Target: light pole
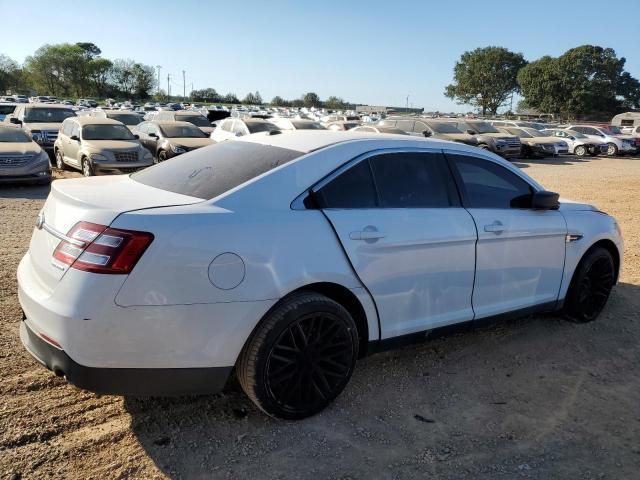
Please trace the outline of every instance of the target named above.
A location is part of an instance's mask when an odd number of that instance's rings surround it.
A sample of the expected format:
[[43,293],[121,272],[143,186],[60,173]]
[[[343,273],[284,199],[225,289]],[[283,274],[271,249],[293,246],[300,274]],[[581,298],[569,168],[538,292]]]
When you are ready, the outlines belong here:
[[161,89],[160,78],[161,67],[162,68],[160,65],[156,65],[158,78],[157,87],[157,93],[159,94]]
[[183,80],[183,102],[187,101],[186,100],[186,87],[185,74],[185,70],[182,70]]
[[409,113],[409,95],[407,95],[406,98],[406,113]]

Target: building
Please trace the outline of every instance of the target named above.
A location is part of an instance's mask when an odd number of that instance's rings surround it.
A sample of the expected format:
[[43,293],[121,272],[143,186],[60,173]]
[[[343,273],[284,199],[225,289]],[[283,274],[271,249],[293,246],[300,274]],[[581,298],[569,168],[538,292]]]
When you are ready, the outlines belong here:
[[387,114],[402,113],[423,114],[424,108],[417,108],[395,107],[380,106],[360,105],[356,105],[354,109],[356,112],[369,113],[367,114],[376,113],[383,113]]

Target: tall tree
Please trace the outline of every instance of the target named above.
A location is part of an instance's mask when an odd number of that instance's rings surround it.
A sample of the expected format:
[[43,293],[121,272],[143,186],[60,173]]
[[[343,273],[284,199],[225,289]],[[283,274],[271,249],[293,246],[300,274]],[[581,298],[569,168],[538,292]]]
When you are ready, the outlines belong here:
[[303,106],[308,107],[317,107],[321,106],[321,102],[320,98],[316,93],[312,92],[308,92],[302,96],[302,100]]
[[512,94],[518,91],[519,87],[517,80],[518,71],[526,65],[526,61],[521,53],[514,53],[505,48],[491,46],[464,52],[454,68],[454,82],[446,87],[445,96],[454,99],[460,104],[468,104],[480,109],[483,115],[487,113],[496,114],[498,109],[505,104]]
[[557,58],[546,56],[528,65],[519,72],[518,79],[526,106],[547,112],[560,113],[565,116],[588,115],[610,115],[624,108],[637,108],[640,104],[640,82],[624,71],[625,59],[617,57],[613,49],[589,45],[584,45],[569,50]]
[[347,104],[346,103],[343,99],[335,96],[331,96],[327,98],[327,99],[324,103],[324,107],[331,109],[345,109]]

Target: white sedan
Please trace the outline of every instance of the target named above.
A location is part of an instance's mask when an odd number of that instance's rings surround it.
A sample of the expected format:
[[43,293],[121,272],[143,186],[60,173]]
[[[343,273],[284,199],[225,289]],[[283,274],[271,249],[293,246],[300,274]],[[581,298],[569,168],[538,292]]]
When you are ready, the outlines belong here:
[[78,387],[104,393],[147,395],[211,393],[222,389],[233,369],[247,395],[267,414],[294,420],[317,413],[335,399],[349,381],[357,358],[453,324],[478,323],[497,316],[559,310],[576,322],[593,321],[604,307],[621,268],[622,238],[615,219],[592,206],[558,199],[516,167],[489,152],[461,144],[404,136],[322,131],[303,131],[249,136],[190,152],[131,175],[56,181],[36,223],[30,247],[18,268],[19,298],[25,315],[20,334],[26,349],[43,364]]

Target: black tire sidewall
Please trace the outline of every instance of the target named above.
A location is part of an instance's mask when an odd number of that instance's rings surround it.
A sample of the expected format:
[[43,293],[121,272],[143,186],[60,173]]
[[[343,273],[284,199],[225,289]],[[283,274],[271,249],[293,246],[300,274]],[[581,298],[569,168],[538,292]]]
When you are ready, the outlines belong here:
[[[351,316],[344,307],[328,298],[317,294],[296,295],[271,312],[258,328],[249,342],[243,354],[253,356],[250,360],[254,364],[251,392],[247,392],[264,412],[274,417],[291,420],[304,418],[315,414],[322,410],[338,396],[347,384],[353,372],[358,355],[358,335],[356,326]],[[353,346],[353,355],[349,370],[332,396],[324,402],[304,411],[293,412],[283,409],[272,396],[268,390],[267,373],[267,360],[273,347],[283,333],[289,326],[300,318],[309,313],[326,312],[338,318],[350,332]],[[253,341],[258,341],[257,350],[251,349]],[[241,384],[245,389],[245,383],[240,379]],[[257,353],[252,355],[252,350]]]
[[605,257],[610,263],[612,269],[615,273],[615,264],[611,253],[604,248],[600,247],[596,247],[585,254],[575,271],[564,303],[564,312],[566,317],[570,320],[579,323],[586,323],[595,320],[603,310],[601,310],[592,318],[586,318],[580,307],[579,298],[579,287],[584,276],[595,262]]

